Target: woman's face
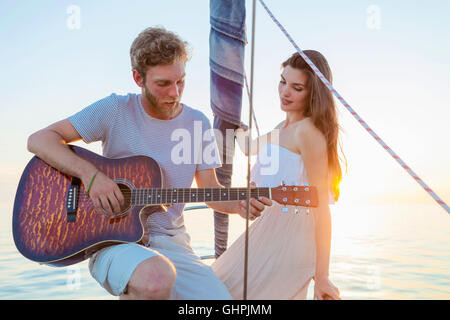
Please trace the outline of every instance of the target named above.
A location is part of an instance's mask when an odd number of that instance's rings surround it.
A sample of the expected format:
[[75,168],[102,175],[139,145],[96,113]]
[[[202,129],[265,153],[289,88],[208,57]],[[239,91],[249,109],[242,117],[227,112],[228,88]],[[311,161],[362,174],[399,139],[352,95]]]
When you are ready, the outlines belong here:
[[303,111],[309,102],[308,75],[304,72],[298,69],[296,69],[288,65],[283,70],[279,84],[278,88],[280,100],[281,109],[286,112],[293,112],[297,111],[303,113]]

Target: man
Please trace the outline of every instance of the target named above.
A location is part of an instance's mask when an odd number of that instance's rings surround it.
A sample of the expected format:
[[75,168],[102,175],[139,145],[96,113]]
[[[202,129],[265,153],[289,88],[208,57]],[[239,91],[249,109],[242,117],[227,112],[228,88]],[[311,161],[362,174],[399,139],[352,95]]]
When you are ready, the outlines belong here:
[[[174,149],[178,142],[172,139],[174,131],[182,129],[195,137],[194,126],[201,124],[202,132],[212,127],[204,114],[180,102],[185,80],[185,65],[188,59],[187,44],[174,34],[162,28],[146,28],[134,41],[130,50],[133,77],[142,94],[130,94],[123,96],[113,94],[96,102],[68,118],[53,124],[31,135],[28,140],[28,150],[61,171],[81,179],[96,209],[105,212],[112,217],[119,212],[124,198],[116,183],[90,163],[76,155],[68,148],[67,144],[82,139],[86,142],[102,141],[103,155],[110,158],[119,158],[136,155],[146,155],[155,159],[161,166],[166,187],[189,188],[195,176],[198,187],[222,187],[216,179],[215,168],[220,165],[216,152],[214,161],[201,161],[205,146],[198,138],[193,140],[187,153],[193,161],[174,161]],[[192,251],[184,224],[182,212],[184,204],[176,204],[169,207],[167,212],[156,212],[147,218],[146,234],[150,233],[151,239],[144,242],[146,246],[135,244],[121,244],[105,248],[95,253],[89,261],[89,268],[92,275],[107,291],[124,299],[227,299],[231,298],[226,288],[217,278],[210,267],[202,263],[197,255]],[[246,214],[246,203],[242,202],[207,203],[212,209],[226,213],[239,213],[243,218]],[[258,217],[266,205],[272,205],[268,198],[251,199],[250,217]]]

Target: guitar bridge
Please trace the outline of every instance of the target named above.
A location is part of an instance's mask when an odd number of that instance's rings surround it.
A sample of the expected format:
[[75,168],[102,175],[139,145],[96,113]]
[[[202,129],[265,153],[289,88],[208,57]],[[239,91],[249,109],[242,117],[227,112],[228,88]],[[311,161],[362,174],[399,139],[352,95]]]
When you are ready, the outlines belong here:
[[73,177],[72,176],[72,181],[66,196],[66,206],[67,218],[67,222],[75,222],[76,220],[76,215],[78,207],[78,202],[79,198],[81,181],[79,178]]

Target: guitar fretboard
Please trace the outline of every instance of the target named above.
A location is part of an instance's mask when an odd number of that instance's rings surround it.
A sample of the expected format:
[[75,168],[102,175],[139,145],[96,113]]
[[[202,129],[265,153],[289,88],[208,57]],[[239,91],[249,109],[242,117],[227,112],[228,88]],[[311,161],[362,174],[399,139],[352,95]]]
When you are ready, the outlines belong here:
[[[133,205],[164,204],[186,203],[205,202],[217,202],[228,201],[247,200],[247,188],[176,188],[172,189],[150,188],[148,189],[133,189],[131,195],[131,201]],[[271,197],[270,188],[253,188],[250,192],[250,198],[257,198],[261,196],[269,198]]]

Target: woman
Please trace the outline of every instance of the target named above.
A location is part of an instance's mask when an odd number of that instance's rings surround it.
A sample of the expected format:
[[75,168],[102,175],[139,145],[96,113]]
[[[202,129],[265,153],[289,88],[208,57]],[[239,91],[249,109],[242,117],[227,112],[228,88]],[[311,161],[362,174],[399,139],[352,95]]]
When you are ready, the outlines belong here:
[[[287,205],[287,212],[282,212],[283,206],[276,203],[266,208],[261,217],[252,223],[249,230],[247,299],[306,299],[310,279],[314,279],[314,299],[340,299],[338,290],[329,279],[329,268],[331,237],[331,221],[329,203],[337,200],[339,196],[339,186],[342,176],[338,153],[338,136],[339,128],[334,100],[330,92],[299,54],[295,53],[282,64],[282,72],[278,90],[280,99],[281,108],[286,114],[286,120],[281,123],[270,133],[252,142],[252,148],[258,156],[256,164],[252,169],[252,179],[259,186],[277,187],[282,181],[290,185],[307,185],[316,186],[318,191],[319,207],[308,210]],[[243,299],[244,253],[245,234],[242,234],[212,265],[213,270],[225,284],[235,299]],[[306,50],[305,53],[331,83],[332,75],[326,59],[318,51]],[[278,169],[275,173],[267,174],[261,159],[269,154],[273,156],[278,154]],[[242,145],[246,129],[239,129],[237,133],[238,143]]]

